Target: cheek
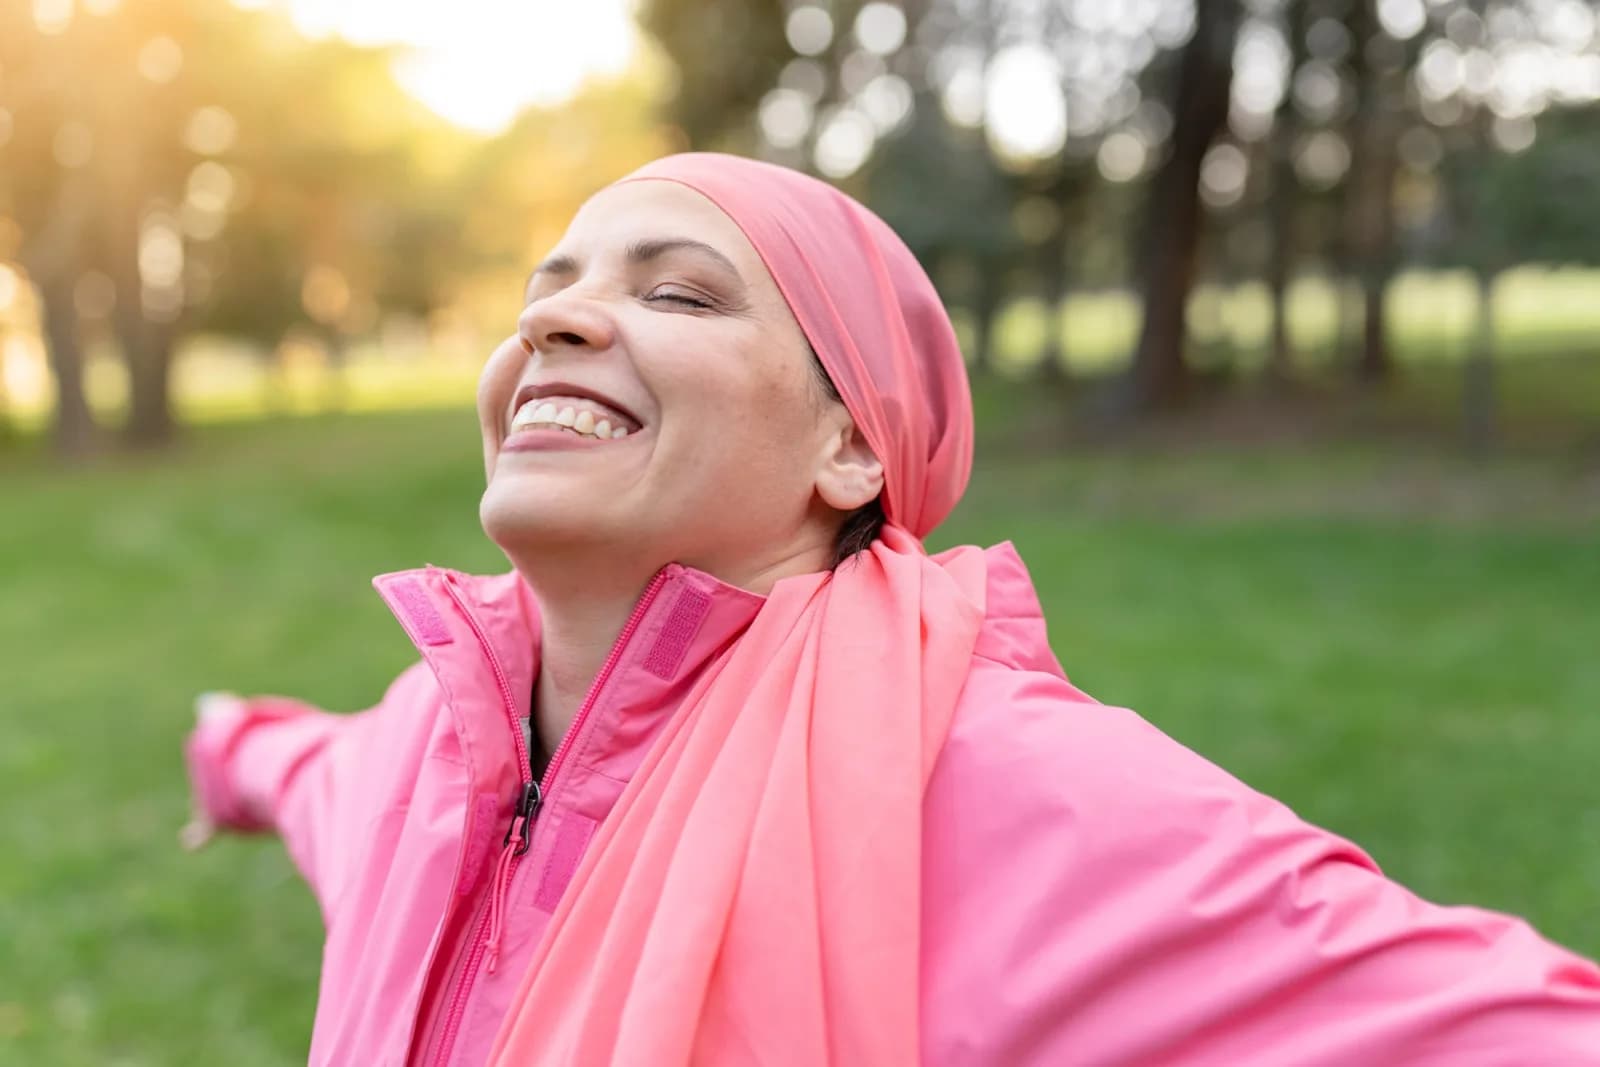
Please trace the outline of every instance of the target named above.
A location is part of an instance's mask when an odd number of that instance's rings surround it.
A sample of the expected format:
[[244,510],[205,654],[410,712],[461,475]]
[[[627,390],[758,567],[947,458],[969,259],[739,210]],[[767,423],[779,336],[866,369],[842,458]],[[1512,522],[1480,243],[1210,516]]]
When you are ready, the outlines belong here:
[[499,424],[509,406],[528,357],[518,338],[509,338],[500,344],[490,356],[481,372],[478,385],[477,404],[480,420],[487,435],[492,430],[498,431]]
[[480,375],[477,397],[477,407],[482,435],[486,478],[492,479],[501,436],[501,424],[526,362],[526,354],[517,338],[509,338],[498,346],[488,359]]
[[[810,395],[787,375],[771,373],[720,383],[712,402],[692,412],[685,429],[692,438],[694,461],[685,464],[689,477],[701,483],[712,482],[711,492],[725,492],[735,487],[742,493],[754,493],[769,501],[809,495],[810,462],[815,444],[816,415]],[[700,395],[711,400],[709,388]]]
[[[710,448],[722,452],[737,452],[760,448],[765,453],[780,442],[793,442],[795,429],[809,413],[804,397],[785,376],[772,369],[755,370],[747,364],[732,372],[713,374],[702,369],[691,379],[686,377],[675,393],[678,430],[691,436],[699,448]],[[773,458],[770,454],[729,457],[762,463]]]
[[803,343],[768,330],[741,325],[687,321],[655,322],[629,339],[639,377],[658,400],[660,418],[658,445],[647,478],[661,491],[688,492],[696,498],[766,486],[786,497],[809,457],[817,422],[808,352]]

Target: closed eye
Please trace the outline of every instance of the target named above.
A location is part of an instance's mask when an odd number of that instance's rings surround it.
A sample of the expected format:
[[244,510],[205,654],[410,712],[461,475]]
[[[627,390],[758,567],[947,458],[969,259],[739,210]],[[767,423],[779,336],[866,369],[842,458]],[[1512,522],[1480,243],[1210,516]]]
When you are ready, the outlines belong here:
[[698,309],[711,309],[714,305],[710,301],[681,292],[658,291],[648,295],[645,300],[652,302],[664,301]]

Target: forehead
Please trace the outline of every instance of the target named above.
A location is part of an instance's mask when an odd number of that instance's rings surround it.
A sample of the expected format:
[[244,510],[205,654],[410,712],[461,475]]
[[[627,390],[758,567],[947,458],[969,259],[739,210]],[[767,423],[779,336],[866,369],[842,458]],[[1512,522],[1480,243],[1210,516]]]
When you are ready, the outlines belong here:
[[573,218],[559,247],[565,253],[603,254],[621,250],[632,242],[661,238],[688,238],[709,244],[732,261],[747,281],[771,280],[756,250],[735,222],[707,197],[677,182],[657,179],[628,181],[607,187],[592,196]]

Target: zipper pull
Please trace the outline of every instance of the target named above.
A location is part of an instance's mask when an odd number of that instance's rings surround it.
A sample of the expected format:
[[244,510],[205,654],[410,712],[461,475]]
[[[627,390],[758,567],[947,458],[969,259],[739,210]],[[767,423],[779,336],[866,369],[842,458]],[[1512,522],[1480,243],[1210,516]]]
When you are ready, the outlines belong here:
[[495,974],[504,928],[505,896],[509,888],[512,861],[526,852],[530,845],[532,821],[542,803],[542,794],[538,781],[530,780],[524,784],[515,809],[513,819],[502,842],[502,851],[497,865],[494,883],[491,890],[489,936],[486,965],[490,974]]
[[502,842],[503,848],[511,845],[514,836],[518,840],[513,855],[519,856],[526,852],[530,843],[532,821],[542,803],[542,793],[539,783],[531,779],[524,784],[514,812],[513,819]]

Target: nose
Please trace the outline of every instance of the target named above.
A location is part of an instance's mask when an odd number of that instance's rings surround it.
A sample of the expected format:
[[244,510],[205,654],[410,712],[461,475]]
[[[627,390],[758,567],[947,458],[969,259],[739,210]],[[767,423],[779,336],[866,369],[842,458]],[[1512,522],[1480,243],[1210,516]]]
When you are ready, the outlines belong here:
[[518,331],[525,346],[532,350],[548,353],[564,348],[580,348],[602,351],[611,346],[615,335],[615,326],[602,302],[578,290],[575,285],[534,301],[525,308],[519,318]]

